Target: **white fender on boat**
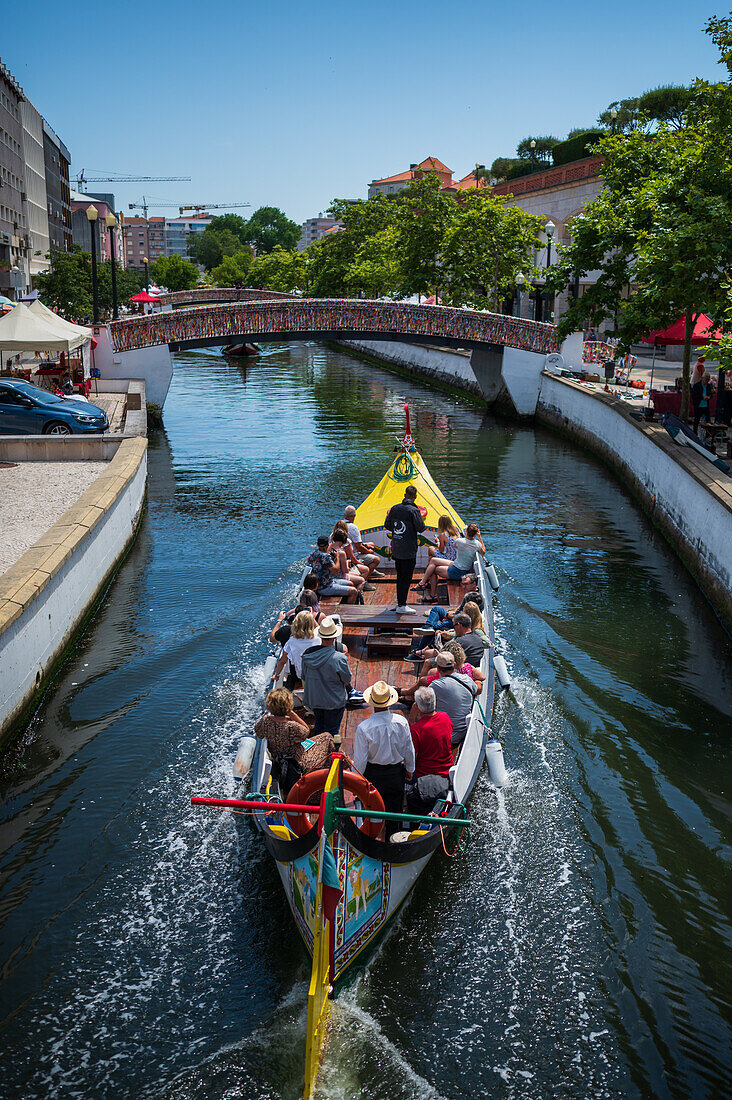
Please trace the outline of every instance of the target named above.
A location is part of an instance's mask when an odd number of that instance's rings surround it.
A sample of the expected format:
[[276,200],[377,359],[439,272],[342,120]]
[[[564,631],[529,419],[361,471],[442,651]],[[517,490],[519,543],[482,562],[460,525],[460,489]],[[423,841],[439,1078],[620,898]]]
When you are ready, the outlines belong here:
[[265,687],[268,690],[277,665],[277,654],[271,654],[267,659],[265,663],[264,670]]
[[509,688],[511,683],[511,679],[504,659],[501,655],[496,654],[493,658],[493,663],[497,679],[501,690]]
[[493,564],[489,562],[486,568],[486,574],[491,587],[494,591],[499,589],[499,583],[496,570]]
[[486,744],[485,753],[491,780],[496,787],[500,788],[506,785],[508,777],[505,767],[502,747],[499,741],[492,737]]
[[245,735],[240,742],[237,755],[233,767],[233,777],[236,782],[240,782],[247,777],[251,769],[257,740],[253,735]]

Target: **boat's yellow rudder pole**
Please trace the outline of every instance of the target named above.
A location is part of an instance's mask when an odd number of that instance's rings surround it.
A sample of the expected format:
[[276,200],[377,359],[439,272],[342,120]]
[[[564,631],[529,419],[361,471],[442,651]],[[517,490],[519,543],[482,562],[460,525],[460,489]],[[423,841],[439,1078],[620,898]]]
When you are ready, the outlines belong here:
[[315,919],[311,977],[308,995],[304,1088],[304,1100],[311,1100],[316,1083],[326,1036],[329,1013],[329,994],[332,990],[331,979],[331,921],[327,918],[323,903],[323,869],[326,856],[325,849],[329,844],[327,830],[324,826],[326,798],[338,789],[340,757],[333,760],[322,798],[323,802],[319,822],[320,830],[318,872],[315,907]]

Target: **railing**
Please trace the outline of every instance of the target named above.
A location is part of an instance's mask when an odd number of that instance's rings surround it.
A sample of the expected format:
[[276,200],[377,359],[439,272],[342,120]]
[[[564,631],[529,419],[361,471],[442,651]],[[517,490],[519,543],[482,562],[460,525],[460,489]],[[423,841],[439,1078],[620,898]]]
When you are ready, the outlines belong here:
[[281,292],[252,288],[219,288],[203,287],[188,291],[169,292],[158,295],[160,302],[165,305],[177,306],[224,302],[222,301],[244,302],[272,299],[285,299],[293,297],[293,295]]
[[454,346],[503,345],[543,354],[558,350],[556,330],[553,325],[512,316],[447,307],[348,299],[287,299],[200,307],[127,319],[110,325],[112,346],[117,353],[163,344],[198,345],[224,343],[236,337],[283,339],[295,337],[365,339],[375,336],[397,340],[408,337],[412,341],[441,342]]
[[554,168],[551,168],[496,185],[493,189],[494,194],[503,195],[518,195],[575,182],[582,179],[600,176],[604,157],[593,157]]

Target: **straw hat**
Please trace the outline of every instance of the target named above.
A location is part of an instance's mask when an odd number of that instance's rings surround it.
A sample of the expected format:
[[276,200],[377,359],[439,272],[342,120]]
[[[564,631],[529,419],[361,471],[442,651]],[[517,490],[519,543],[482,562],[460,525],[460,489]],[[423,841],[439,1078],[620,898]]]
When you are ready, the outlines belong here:
[[338,633],[338,627],[332,617],[328,616],[322,619],[318,627],[318,633],[321,638],[327,638],[325,639],[336,637]]
[[399,695],[398,691],[382,680],[367,688],[363,693],[363,698],[365,703],[379,709],[383,709],[388,707],[397,702]]

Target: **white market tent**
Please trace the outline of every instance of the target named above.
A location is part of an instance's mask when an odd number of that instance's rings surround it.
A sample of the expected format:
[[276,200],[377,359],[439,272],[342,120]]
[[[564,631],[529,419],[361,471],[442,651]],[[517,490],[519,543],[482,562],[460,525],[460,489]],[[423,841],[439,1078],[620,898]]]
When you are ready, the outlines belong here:
[[68,350],[74,350],[92,339],[92,329],[78,325],[68,321],[45,306],[40,300],[36,300],[27,307],[33,314],[61,335],[66,334],[70,342]]
[[[48,311],[53,319],[53,324],[35,313],[33,308],[18,302],[12,311],[0,318],[0,368],[5,353],[29,352],[33,354],[40,351],[58,354],[67,353],[89,344],[91,335],[90,331],[65,321]],[[86,362],[88,355],[84,355],[84,374],[87,375]]]

